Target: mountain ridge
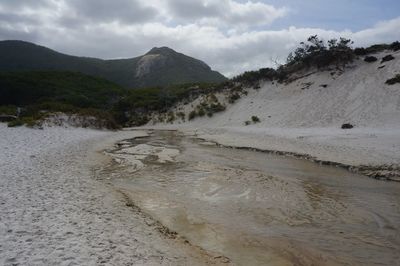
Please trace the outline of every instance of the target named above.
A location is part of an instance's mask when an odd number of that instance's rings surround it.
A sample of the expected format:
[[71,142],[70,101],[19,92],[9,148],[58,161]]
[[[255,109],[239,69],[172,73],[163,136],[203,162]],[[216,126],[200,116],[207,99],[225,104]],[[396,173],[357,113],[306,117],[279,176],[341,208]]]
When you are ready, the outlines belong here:
[[52,70],[80,72],[85,74],[107,79],[129,89],[196,82],[208,82],[212,83],[227,80],[224,76],[218,72],[211,69],[207,64],[202,61],[175,51],[168,47],[154,47],[145,54],[141,56],[122,59],[102,59],[90,57],[80,57],[61,53],[46,47],[32,43],[18,40],[7,40],[5,41],[0,41],[0,71],[21,71],[42,70],[47,71]]

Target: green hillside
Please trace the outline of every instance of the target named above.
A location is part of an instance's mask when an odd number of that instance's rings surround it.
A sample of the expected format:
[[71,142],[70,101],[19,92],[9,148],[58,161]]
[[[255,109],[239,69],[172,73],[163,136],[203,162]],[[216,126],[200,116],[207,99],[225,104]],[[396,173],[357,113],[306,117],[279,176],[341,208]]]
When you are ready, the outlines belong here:
[[107,79],[124,87],[130,89],[157,86],[163,86],[195,82],[219,82],[227,79],[218,72],[214,71],[202,61],[192,58],[166,47],[160,48],[154,48],[146,54],[136,58],[112,60],[105,60],[93,58],[71,56],[56,52],[45,47],[22,41],[0,41],[0,71],[30,71],[34,70],[47,71],[69,71],[78,72]]
[[56,102],[84,108],[105,108],[111,106],[125,92],[121,87],[107,80],[75,72],[39,71],[32,71],[30,72],[0,72],[0,105],[10,105],[23,106],[35,104],[39,104],[45,102]]
[[17,120],[10,122],[11,126],[26,124],[33,125],[39,120],[54,112],[63,112],[69,114],[75,114],[96,117],[101,123],[101,127],[114,128],[118,128],[119,124],[115,120],[113,112],[113,106],[127,93],[120,86],[107,80],[75,72],[43,71],[30,71],[28,72],[0,72],[0,115],[17,115],[17,107],[21,107],[21,112]]

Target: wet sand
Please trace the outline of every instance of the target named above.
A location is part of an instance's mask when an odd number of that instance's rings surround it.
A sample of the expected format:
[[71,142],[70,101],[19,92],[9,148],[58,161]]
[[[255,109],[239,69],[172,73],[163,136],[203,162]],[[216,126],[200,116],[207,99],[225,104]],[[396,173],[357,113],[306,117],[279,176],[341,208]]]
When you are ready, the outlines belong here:
[[116,160],[100,172],[100,176],[108,179],[115,188],[128,195],[133,204],[168,228],[187,240],[193,245],[227,257],[235,264],[242,265],[400,265],[400,184],[375,180],[334,167],[320,165],[304,160],[250,151],[217,147],[209,143],[190,138],[173,131],[156,131],[150,137],[127,141],[109,152]]

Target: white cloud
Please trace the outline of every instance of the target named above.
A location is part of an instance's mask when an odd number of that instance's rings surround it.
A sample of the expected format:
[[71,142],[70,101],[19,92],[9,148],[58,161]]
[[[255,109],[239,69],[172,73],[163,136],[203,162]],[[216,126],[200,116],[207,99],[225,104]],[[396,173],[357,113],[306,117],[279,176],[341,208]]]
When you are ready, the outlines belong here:
[[191,1],[183,0],[169,0],[167,6],[169,10],[174,16],[175,19],[182,22],[197,23],[204,25],[215,25],[233,28],[245,28],[253,26],[268,25],[277,19],[287,15],[287,8],[279,8],[259,2],[253,2],[249,1],[245,3],[241,3],[233,0],[195,0]]
[[[317,28],[298,28],[294,27],[278,30],[270,30],[265,27],[252,29],[252,26],[271,23],[275,19],[285,14],[274,13],[278,8],[255,2],[241,3],[229,0],[215,1],[193,1],[202,6],[203,10],[186,10],[187,14],[195,12],[193,16],[185,17],[181,10],[176,14],[170,10],[172,2],[176,4],[178,0],[163,1],[159,0],[149,0],[144,4],[138,1],[120,0],[118,10],[126,8],[127,12],[119,16],[119,12],[111,12],[103,16],[97,16],[95,10],[95,1],[91,2],[94,10],[81,10],[77,14],[76,7],[66,0],[42,0],[40,6],[34,6],[34,2],[20,0],[15,2],[9,1],[0,3],[0,39],[20,39],[35,42],[63,52],[77,55],[110,58],[133,57],[144,53],[156,46],[168,46],[176,50],[205,61],[213,68],[229,76],[248,70],[275,65],[273,60],[284,61],[288,53],[309,36],[317,34],[326,39],[343,36],[354,40],[356,46],[400,40],[400,18],[381,22],[368,29],[355,32],[349,30],[341,31],[333,31]],[[151,13],[139,18],[129,18],[131,8]],[[103,12],[112,6],[102,7]],[[223,15],[220,10],[226,11]]]
[[105,22],[120,21],[124,23],[136,23],[145,22],[151,20],[158,15],[158,11],[154,8],[146,5],[136,0],[112,0],[114,1],[106,0],[69,0],[64,2],[73,10],[77,17],[86,18],[98,22]]
[[375,44],[380,43],[387,43],[395,41],[400,39],[400,17],[387,21],[380,22],[371,28],[360,31],[350,35],[357,45],[363,46]]
[[254,3],[249,1],[243,4],[233,1],[228,1],[229,11],[229,15],[226,16],[227,21],[230,23],[243,23],[247,25],[262,25],[271,24],[275,20],[279,18],[284,17],[287,13],[287,8],[279,8],[259,2]]

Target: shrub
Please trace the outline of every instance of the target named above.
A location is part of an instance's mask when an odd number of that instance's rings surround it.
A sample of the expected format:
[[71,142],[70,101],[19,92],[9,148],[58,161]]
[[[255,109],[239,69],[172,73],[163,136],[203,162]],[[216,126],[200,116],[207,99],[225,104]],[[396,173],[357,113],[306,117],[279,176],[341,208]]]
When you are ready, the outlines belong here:
[[161,123],[165,121],[165,119],[163,115],[159,114],[157,118],[157,121]]
[[387,44],[376,44],[366,48],[355,48],[354,50],[354,54],[360,56],[364,56],[369,54],[376,53],[386,50],[390,50],[388,49],[395,51],[400,50],[400,44],[399,42],[395,42],[389,45]]
[[237,85],[231,88],[231,91],[234,92],[242,92],[243,91],[243,87],[240,83],[239,85]]
[[206,108],[208,105],[208,103],[206,102],[201,102],[199,107],[197,108]]
[[399,51],[400,49],[400,42],[398,41],[394,42],[390,45],[390,48],[394,51]]
[[[119,129],[120,125],[116,122],[115,117],[109,112],[92,108],[82,108],[73,113],[75,113],[81,116],[86,116],[86,117],[90,116],[96,118],[96,125],[98,128]],[[146,116],[142,116],[142,117],[139,124],[140,125],[146,124],[149,120],[150,119]]]
[[382,63],[396,59],[390,54],[388,55],[387,55],[384,57],[382,59],[381,63]]
[[186,116],[184,112],[178,112],[177,115],[180,119],[184,121]]
[[8,127],[16,127],[24,125],[24,123],[21,119],[18,119],[8,122]]
[[225,106],[224,107],[221,103],[217,102],[219,103],[214,103],[209,106],[208,111],[211,111],[213,113],[224,111],[226,109]]
[[389,85],[393,85],[397,83],[400,83],[400,74],[397,74],[394,78],[388,79],[385,83]]
[[204,109],[202,108],[200,108],[198,112],[198,116],[202,117],[206,115],[204,114],[206,114]]
[[41,113],[43,114],[36,114],[32,116],[22,116],[8,122],[8,127],[15,127],[25,125],[28,127],[33,127],[37,125],[39,125],[40,121],[48,115],[45,113]]
[[376,62],[378,59],[374,56],[368,56],[366,57],[365,57],[364,61],[369,63]]
[[232,81],[237,82],[239,82],[249,86],[257,87],[259,81],[262,80],[271,80],[271,81],[275,79],[277,74],[277,71],[271,68],[262,68],[257,71],[247,71],[240,75],[236,76],[232,79]]
[[141,126],[147,124],[149,121],[149,119],[147,115],[142,114],[138,114],[133,116],[132,116],[129,121],[128,124],[134,126]]
[[259,123],[260,121],[260,119],[256,116],[252,116],[251,119],[254,123]]
[[188,118],[189,120],[193,120],[197,115],[196,110],[195,112],[194,110],[190,112]]
[[17,116],[13,115],[8,115],[0,114],[0,122],[8,122],[13,121],[17,119]]
[[331,39],[326,43],[322,40],[316,35],[308,37],[307,42],[301,42],[299,47],[292,53],[291,52],[287,58],[287,64],[283,67],[287,70],[292,69],[288,72],[291,72],[306,68],[314,67],[321,68],[326,67],[333,64],[340,65],[345,65],[353,60],[355,54],[350,46],[353,42],[349,39],[341,38],[339,40],[335,39]]
[[23,123],[28,127],[33,127],[37,125],[38,125],[38,120],[37,120],[33,117],[24,117],[22,120]]
[[354,50],[354,54],[358,56],[363,56],[367,55],[367,52],[365,48],[355,48]]
[[260,122],[260,120],[257,116],[253,116],[252,115],[251,120],[248,120],[243,123],[247,126],[251,124],[255,124]]
[[218,100],[216,96],[214,95],[216,94],[211,94],[208,96],[208,100],[211,102],[218,102]]
[[234,93],[230,95],[229,98],[229,103],[233,104],[235,102],[239,99],[240,99],[241,95],[240,97],[239,93]]
[[352,129],[354,126],[348,123],[344,123],[346,124],[342,124],[341,128],[344,129]]
[[385,50],[390,49],[390,45],[386,44],[374,44],[376,45],[372,45],[369,47],[365,48],[367,54],[370,54],[380,52]]
[[2,105],[4,106],[0,106],[0,115],[12,115],[16,116],[17,114],[17,107],[12,105]]
[[[205,115],[209,116],[207,117],[212,117],[214,113],[220,112],[225,110],[226,109],[224,105],[222,105],[217,99],[217,101],[210,104],[205,103],[207,102],[203,102],[198,106],[196,107],[197,111],[196,116],[198,115],[198,116],[202,117]],[[190,121],[190,118],[189,119]]]
[[174,120],[175,122],[175,114],[173,112],[169,112],[168,115],[167,122],[169,123],[173,123]]

